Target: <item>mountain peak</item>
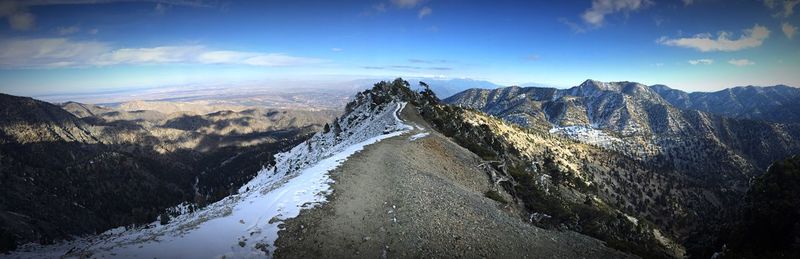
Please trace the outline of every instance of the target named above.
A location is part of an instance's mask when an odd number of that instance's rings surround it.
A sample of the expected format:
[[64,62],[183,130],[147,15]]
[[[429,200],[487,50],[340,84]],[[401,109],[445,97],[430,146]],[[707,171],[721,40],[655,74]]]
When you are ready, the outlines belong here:
[[615,92],[627,95],[646,98],[653,100],[658,99],[658,94],[653,91],[650,87],[636,82],[625,81],[613,82],[603,82],[596,80],[588,79],[578,86],[571,88],[570,95],[579,96],[591,96],[598,92]]
[[582,83],[578,86],[584,88],[589,88],[601,90],[606,90],[607,88],[607,86],[605,82],[600,81],[591,79],[587,79]]

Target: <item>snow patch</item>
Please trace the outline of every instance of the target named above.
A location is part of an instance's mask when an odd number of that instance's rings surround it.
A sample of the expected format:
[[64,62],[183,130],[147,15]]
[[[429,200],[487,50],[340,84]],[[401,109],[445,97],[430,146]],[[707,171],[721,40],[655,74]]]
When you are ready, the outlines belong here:
[[569,126],[565,127],[554,127],[548,131],[552,134],[558,134],[563,135],[572,139],[585,143],[597,145],[603,147],[612,147],[616,143],[622,142],[622,140],[618,138],[612,136],[608,134],[601,130],[596,129],[588,126]]
[[638,219],[627,214],[624,214],[623,212],[623,214],[629,221],[635,225],[639,226],[638,225]]
[[410,138],[409,136],[409,141],[414,141],[418,139],[423,138],[429,135],[431,133],[425,132],[421,133],[419,133],[411,136]]

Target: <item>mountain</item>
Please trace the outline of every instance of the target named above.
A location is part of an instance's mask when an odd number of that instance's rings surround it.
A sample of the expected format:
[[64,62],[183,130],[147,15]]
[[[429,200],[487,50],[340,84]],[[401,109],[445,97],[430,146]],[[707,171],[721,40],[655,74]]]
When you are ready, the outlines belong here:
[[188,204],[186,208],[200,207],[225,197],[254,176],[257,170],[274,162],[272,155],[306,139],[309,133],[321,128],[323,123],[333,117],[333,112],[317,112],[253,109],[240,112],[220,112],[204,115],[166,114],[154,111],[122,111],[106,107],[70,102],[60,106],[28,98],[0,94],[0,220],[0,240],[11,240],[15,243],[37,242],[45,244],[83,234],[99,233],[114,227],[150,222],[163,212],[181,203]]
[[754,120],[730,118],[700,111],[679,109],[668,102],[653,88],[641,84],[629,82],[616,82],[608,83],[589,80],[569,89],[508,87],[493,90],[471,89],[443,100],[450,104],[477,109],[522,126],[559,133],[592,144],[604,146],[642,160],[662,165],[668,160],[677,168],[688,171],[703,172],[709,171],[723,174],[723,178],[744,180],[744,176],[762,171],[772,162],[786,155],[796,153],[799,149],[800,128],[795,124],[780,124]]
[[688,93],[661,85],[654,85],[650,87],[672,105],[681,109],[694,109],[727,117],[735,118],[761,120],[780,123],[800,123],[800,115],[797,111],[797,107],[800,107],[800,88],[781,85],[766,87],[751,86],[730,88],[714,92],[696,92]]
[[[24,244],[10,255],[18,257],[86,256],[173,257],[321,257],[436,257],[479,256],[520,257],[663,258],[708,257],[725,243],[741,211],[747,211],[743,198],[763,205],[765,198],[745,198],[772,186],[776,180],[755,180],[765,177],[760,162],[797,151],[796,126],[722,117],[694,110],[676,109],[648,86],[629,82],[604,83],[591,80],[569,89],[511,87],[492,90],[470,90],[441,101],[426,83],[420,83],[419,93],[401,78],[390,82],[381,82],[355,95],[341,116],[329,122],[311,137],[274,156],[270,163],[228,196],[191,211],[174,207],[147,224],[82,237],[52,245]],[[177,128],[193,130],[209,127],[198,118],[187,118]],[[790,208],[778,203],[773,210],[791,216]],[[790,200],[793,196],[777,191],[773,197]]]
[[356,96],[347,106],[343,115],[330,123],[312,137],[275,157],[275,164],[262,170],[234,194],[193,212],[175,213],[142,227],[108,232],[50,246],[25,245],[11,255],[22,257],[45,257],[49,255],[83,256],[178,257],[251,257],[266,256],[289,257],[333,255],[338,256],[450,256],[475,254],[516,256],[531,255],[564,258],[580,256],[607,258],[623,258],[632,256],[606,246],[602,241],[570,230],[543,229],[530,223],[505,189],[493,184],[492,176],[502,174],[493,167],[486,166],[482,158],[436,132],[420,113],[438,104],[433,94],[423,96],[412,91],[406,82],[399,79],[391,83],[382,82]]
[[0,108],[0,129],[2,129],[3,143],[12,142],[25,143],[60,140],[77,142],[94,143],[99,142],[91,133],[88,125],[57,106],[51,104],[47,104],[30,98],[21,98],[4,94],[0,94],[0,100],[3,104]]
[[[659,226],[662,232],[669,232],[692,253],[702,255],[703,251],[698,247],[708,243],[706,238],[716,236],[720,229],[735,211],[750,185],[751,179],[762,174],[771,163],[788,155],[800,153],[800,128],[795,124],[782,124],[755,120],[730,118],[700,111],[679,109],[668,102],[653,88],[633,82],[614,82],[608,83],[589,80],[570,89],[506,87],[493,90],[471,89],[448,98],[444,102],[476,112],[492,115],[481,120],[475,125],[492,125],[486,122],[500,119],[497,129],[515,128],[501,125],[512,122],[522,130],[503,130],[502,136],[551,153],[565,148],[571,152],[553,154],[554,160],[566,159],[582,181],[598,175],[593,170],[612,175],[602,177],[610,182],[594,182],[604,191],[609,188],[606,201],[634,216],[642,216]],[[559,142],[547,141],[549,135],[555,135],[592,146],[579,148]],[[593,150],[594,156],[580,155],[571,161],[565,157],[575,156],[575,150]],[[606,168],[588,165],[587,161],[610,161]],[[632,170],[628,176],[617,171],[638,167],[642,168]],[[631,183],[617,187],[613,186],[633,178]],[[697,220],[717,223],[703,224],[690,223]],[[547,153],[539,152],[529,156],[540,157]],[[530,131],[533,135],[524,134],[519,132]]]

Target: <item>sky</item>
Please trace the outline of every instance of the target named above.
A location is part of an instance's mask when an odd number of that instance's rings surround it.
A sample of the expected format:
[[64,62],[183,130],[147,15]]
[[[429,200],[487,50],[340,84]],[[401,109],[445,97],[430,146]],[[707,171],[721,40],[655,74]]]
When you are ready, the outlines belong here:
[[686,91],[712,91],[734,86],[783,84],[800,87],[800,34],[800,0],[662,0],[487,1],[439,0],[326,1],[199,1],[40,0],[14,1],[0,0],[0,92],[26,96],[62,93],[102,91],[196,84],[237,84],[262,80],[340,80],[376,77],[412,77],[465,78],[491,81],[501,85],[536,84],[564,87],[576,85],[587,79],[663,84]]

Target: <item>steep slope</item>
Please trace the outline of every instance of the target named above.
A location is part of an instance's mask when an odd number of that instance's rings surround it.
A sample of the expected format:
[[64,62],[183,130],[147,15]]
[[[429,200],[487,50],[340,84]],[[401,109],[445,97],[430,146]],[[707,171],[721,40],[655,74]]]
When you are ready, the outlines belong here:
[[[698,184],[674,172],[661,170],[614,152],[562,138],[545,132],[517,127],[481,113],[448,106],[435,106],[423,110],[423,114],[437,129],[478,155],[499,172],[493,175],[494,182],[513,196],[516,203],[522,206],[522,216],[538,226],[573,230],[604,240],[616,248],[635,253],[644,257],[680,257],[683,253],[682,247],[671,241],[669,237],[680,237],[686,234],[686,229],[699,220],[695,217],[718,212],[716,205],[712,205],[698,192]],[[723,192],[707,193],[716,199],[726,197]]]
[[[333,116],[323,114],[292,120],[292,112],[251,110],[249,114],[213,114],[202,117],[213,121],[213,128],[185,131],[162,127],[163,119],[149,116],[158,112],[125,112],[102,107],[69,102],[60,106],[28,98],[0,94],[0,218],[0,239],[12,241],[13,245],[30,242],[49,243],[79,235],[102,232],[114,227],[147,223],[179,204],[186,203],[188,208],[194,208],[226,197],[252,178],[259,169],[274,162],[273,155],[291,147],[307,138],[308,133],[323,127],[320,122]],[[1,250],[13,248],[10,244]],[[84,116],[79,118],[69,112]]]
[[60,105],[62,109],[63,109],[71,113],[80,118],[84,118],[87,117],[100,115],[109,112],[114,111],[106,107],[98,106],[96,105],[86,104],[75,102],[67,102]]
[[760,120],[781,123],[800,123],[800,113],[797,112],[797,108],[800,104],[800,88],[782,85],[766,87],[751,86],[730,88],[714,92],[696,92],[688,93],[661,85],[652,85],[651,88],[667,101],[678,108],[698,110],[732,118]]
[[756,179],[747,194],[742,205],[742,210],[725,241],[728,248],[721,252],[728,257],[754,258],[758,257],[773,258],[797,258],[800,254],[800,222],[796,219],[800,218],[800,155],[796,155],[774,163],[765,174]]
[[[470,121],[470,127],[484,128],[477,132],[491,132],[499,137],[480,147],[470,143],[480,138],[466,135],[462,145],[472,146],[490,156],[499,156],[498,150],[507,150],[509,146],[521,154],[521,161],[533,160],[535,167],[522,166],[522,172],[548,175],[549,179],[567,179],[566,192],[560,198],[571,197],[573,202],[584,200],[568,193],[576,193],[599,198],[603,204],[632,216],[652,222],[663,236],[669,237],[686,246],[696,255],[703,255],[703,246],[707,246],[731,216],[750,184],[750,179],[762,173],[772,161],[800,151],[800,128],[795,124],[778,124],[759,121],[728,118],[694,110],[683,110],[673,107],[650,88],[636,83],[603,83],[590,80],[570,89],[525,88],[511,87],[492,90],[473,89],[444,100],[468,110],[463,112],[452,110],[462,115],[443,118],[440,124],[452,129],[453,136],[463,134],[465,126],[451,121]],[[534,211],[545,209],[555,211],[552,205],[541,204],[530,208]],[[566,142],[561,136],[590,145]],[[499,117],[502,121],[483,115],[477,110]],[[519,129],[504,122],[524,126]],[[542,197],[534,192],[531,197]],[[525,117],[538,119],[518,120]],[[537,184],[548,181],[536,180]]]
[[89,126],[57,106],[32,99],[13,96],[4,94],[0,94],[0,130],[3,133],[1,143],[14,142],[21,143],[32,143],[36,142],[62,140],[72,142],[95,143],[99,141],[91,135],[93,135]]
[[405,105],[394,100],[378,104],[369,99],[359,99],[346,115],[334,123],[333,129],[319,133],[291,150],[275,156],[275,166],[260,171],[257,176],[239,189],[239,193],[228,197],[197,211],[175,216],[169,221],[154,222],[144,227],[123,231],[112,231],[100,236],[87,238],[52,246],[29,245],[18,249],[14,255],[21,257],[47,257],[64,254],[68,256],[101,255],[114,255],[130,257],[189,257],[228,256],[241,257],[271,254],[272,243],[277,237],[278,226],[283,218],[291,218],[301,209],[317,202],[322,202],[329,183],[327,172],[335,167],[345,159],[368,144],[403,133],[406,127],[397,119],[395,113]]
[[[2,95],[0,123],[0,197],[0,228],[4,229],[4,237],[21,242],[35,241],[48,243],[55,239],[65,238],[72,234],[90,233],[122,224],[128,224],[155,217],[157,211],[191,197],[191,182],[169,181],[184,175],[186,166],[182,163],[169,162],[153,152],[126,150],[118,146],[102,144],[97,129],[79,119],[55,105],[27,98]],[[147,192],[137,191],[147,188]]]

